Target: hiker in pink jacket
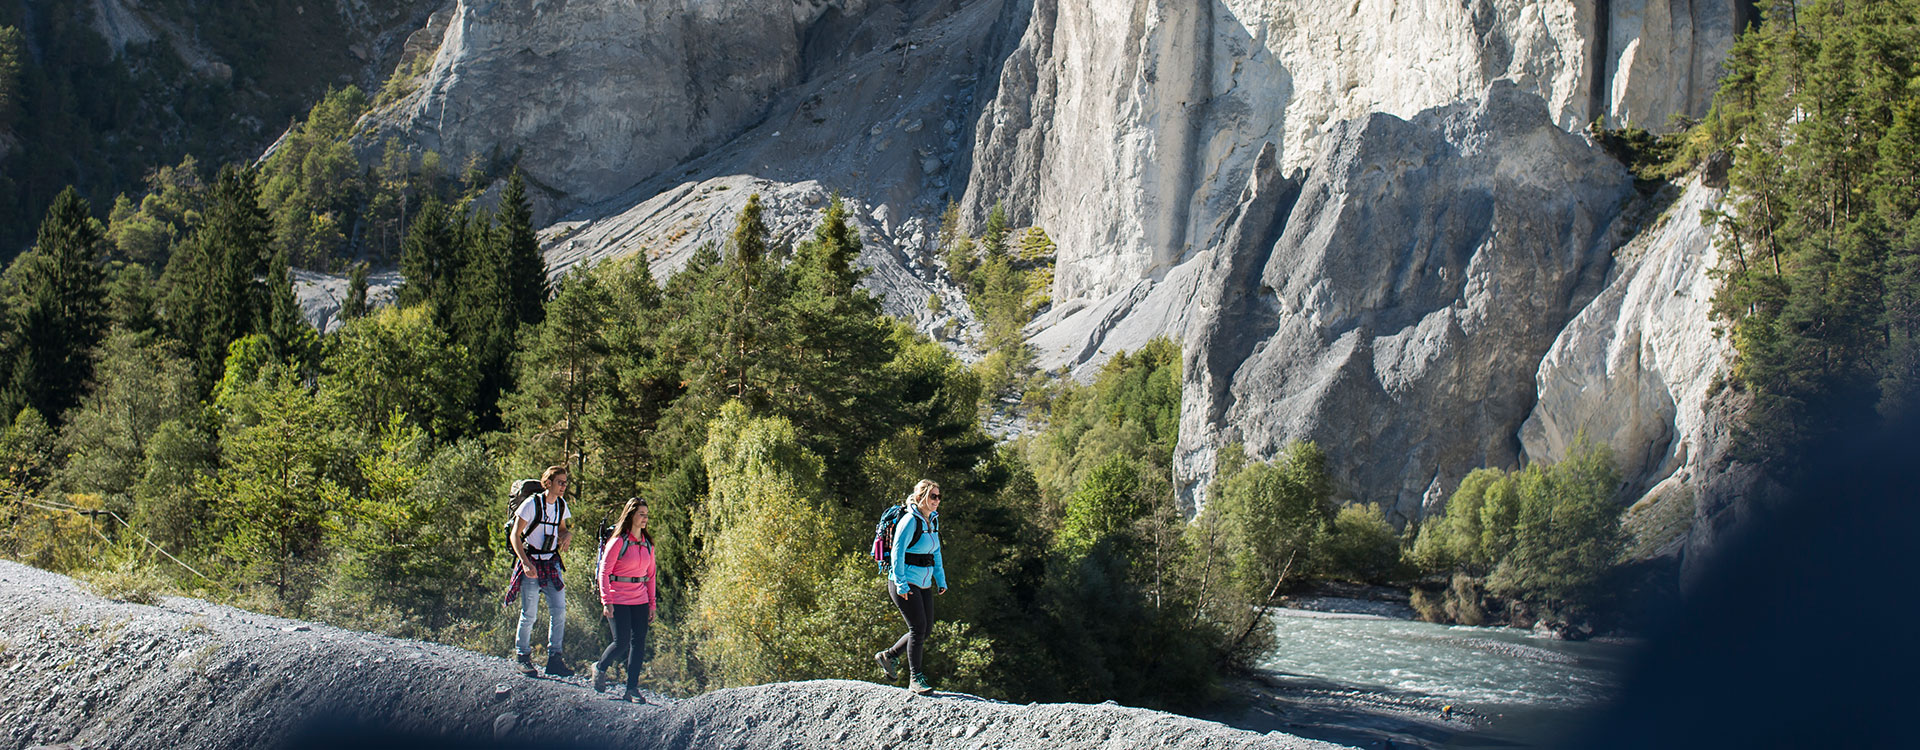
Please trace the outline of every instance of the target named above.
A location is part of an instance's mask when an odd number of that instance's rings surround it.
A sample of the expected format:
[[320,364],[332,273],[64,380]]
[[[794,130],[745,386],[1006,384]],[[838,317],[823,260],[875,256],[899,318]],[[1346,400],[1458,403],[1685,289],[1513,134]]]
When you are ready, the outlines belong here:
[[657,598],[657,576],[652,540],[646,529],[649,513],[645,500],[635,497],[628,500],[614,526],[614,533],[601,551],[598,569],[598,581],[604,616],[610,621],[613,639],[592,668],[593,686],[597,693],[605,688],[607,668],[624,654],[626,658],[626,688],[622,700],[640,700],[637,683]]

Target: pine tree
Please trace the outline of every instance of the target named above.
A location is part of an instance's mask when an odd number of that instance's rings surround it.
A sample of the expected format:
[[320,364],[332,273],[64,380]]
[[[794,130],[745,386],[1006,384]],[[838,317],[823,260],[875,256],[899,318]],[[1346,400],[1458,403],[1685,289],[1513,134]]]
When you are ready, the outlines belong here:
[[93,372],[95,349],[104,337],[107,320],[104,271],[98,261],[103,236],[97,221],[90,216],[87,202],[71,186],[58,195],[40,227],[34,249],[20,258],[8,274],[16,301],[12,305],[15,322],[11,345],[12,367],[5,391],[4,413],[10,416],[23,407],[32,407],[57,428],[68,409],[77,405]]
[[479,376],[473,408],[477,425],[482,432],[499,429],[499,396],[511,387],[510,358],[521,326],[515,315],[509,288],[507,262],[498,243],[488,241],[494,230],[492,219],[484,214],[474,214],[464,219],[459,234],[459,265],[453,276],[455,281],[451,288],[438,290],[440,295],[450,300],[449,304],[435,306],[436,318],[446,321],[455,341],[466,348],[473,358]]
[[606,334],[611,323],[613,300],[597,274],[590,271],[572,274],[563,281],[544,323],[532,325],[517,363],[516,391],[502,398],[504,417],[514,432],[524,437],[522,445],[538,458],[529,463],[564,461],[580,486],[588,484],[589,475],[580,468],[592,452],[584,445],[586,416],[611,385]]
[[596,445],[599,455],[597,486],[613,498],[642,494],[648,481],[658,472],[656,437],[663,412],[681,392],[678,364],[661,356],[663,294],[655,282],[644,254],[596,266],[592,272],[603,277],[610,300],[606,333],[608,386],[588,411],[586,423],[587,438]]
[[885,426],[897,418],[886,365],[894,356],[888,320],[881,313],[878,301],[856,285],[864,272],[854,265],[862,247],[857,230],[848,223],[844,203],[836,197],[830,204],[813,236],[801,245],[792,269],[796,282],[791,300],[794,336],[789,376],[794,387],[777,399],[776,412],[788,417],[810,438],[811,447],[836,464],[830,476],[849,479],[857,475],[853,464],[868,446],[882,438]]
[[369,268],[368,263],[362,262],[354,265],[350,271],[348,295],[341,308],[341,317],[347,321],[365,316],[368,311],[368,302]]
[[1743,36],[1732,51],[1707,131],[1735,157],[1730,176],[1734,209],[1721,215],[1728,239],[1724,254],[1729,260],[1715,304],[1715,315],[1730,321],[1738,355],[1734,375],[1753,395],[1737,444],[1740,456],[1790,473],[1806,447],[1873,421],[1876,401],[1883,411],[1899,411],[1910,401],[1911,352],[1911,240],[1902,238],[1913,217],[1884,196],[1913,193],[1915,161],[1899,157],[1912,149],[1912,135],[1902,135],[1900,114],[1916,100],[1911,83],[1920,67],[1920,2],[1847,3],[1829,1],[1771,4],[1761,27]]
[[231,165],[222,169],[212,190],[202,222],[171,258],[162,283],[167,289],[162,308],[171,335],[184,344],[204,387],[221,379],[229,342],[253,332],[256,324],[265,319],[268,302],[265,285],[260,281],[268,272],[271,248],[270,222],[259,203],[252,171]]
[[21,58],[24,47],[22,34],[18,28],[11,26],[0,26],[0,133],[11,133],[14,118],[19,111]]
[[313,328],[307,324],[293,289],[291,270],[286,249],[282,248],[274,253],[267,284],[268,305],[263,309],[264,317],[255,328],[269,336],[275,354],[284,360],[305,365],[313,361],[318,345],[318,337]]
[[532,215],[521,173],[516,167],[510,174],[499,208],[499,223],[494,238],[501,246],[497,253],[504,259],[506,272],[506,287],[515,319],[521,324],[537,324],[543,319],[548,290],[545,262],[532,225]]
[[1008,217],[1003,203],[996,201],[985,223],[981,239],[982,250],[985,262],[996,258],[1005,257],[1008,253],[1006,238],[1010,230]]
[[444,301],[446,293],[454,287],[453,278],[458,265],[454,229],[446,206],[438,200],[430,197],[424,203],[408,228],[402,246],[400,262],[404,284],[399,291],[397,304],[403,307],[435,301]]
[[767,258],[769,229],[764,222],[762,205],[758,194],[753,194],[740,212],[728,253],[719,269],[719,282],[712,292],[721,302],[724,315],[718,326],[722,363],[720,385],[731,398],[748,400],[750,405],[764,410],[769,394],[778,388],[778,383],[788,371],[782,358],[786,351],[779,346],[788,336],[787,308],[788,282],[784,268]]

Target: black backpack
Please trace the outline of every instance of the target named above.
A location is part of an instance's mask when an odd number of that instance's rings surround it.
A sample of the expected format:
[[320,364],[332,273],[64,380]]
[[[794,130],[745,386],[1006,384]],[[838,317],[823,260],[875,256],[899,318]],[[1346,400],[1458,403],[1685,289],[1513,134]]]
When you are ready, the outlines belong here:
[[[537,509],[535,519],[530,521],[523,539],[531,534],[539,525],[550,525],[555,527],[553,534],[549,536],[548,541],[552,546],[548,548],[536,548],[528,545],[525,549],[530,554],[553,554],[557,552],[560,524],[567,514],[567,501],[563,495],[558,501],[558,508],[553,521],[545,521],[547,515],[543,509]],[[521,479],[510,484],[508,511],[506,526],[510,539],[512,529],[517,518],[517,510],[528,498],[543,493],[544,486],[536,479]]]
[[[908,513],[908,506],[904,503],[889,506],[883,513],[876,525],[874,539],[872,545],[872,555],[880,573],[886,575],[891,565],[891,560],[893,531],[900,519]],[[909,548],[918,543],[924,531],[923,524],[916,523],[913,535],[909,542]]]

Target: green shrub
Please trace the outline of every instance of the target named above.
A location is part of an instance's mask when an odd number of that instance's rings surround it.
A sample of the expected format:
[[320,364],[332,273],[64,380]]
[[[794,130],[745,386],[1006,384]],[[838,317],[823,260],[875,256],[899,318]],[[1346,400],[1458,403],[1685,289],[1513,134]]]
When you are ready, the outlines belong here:
[[1351,504],[1342,507],[1333,519],[1318,550],[1316,569],[1323,577],[1366,583],[1383,583],[1408,577],[1412,571],[1402,557],[1400,538],[1387,520],[1383,508],[1373,505]]
[[1618,559],[1625,540],[1620,524],[1621,508],[1614,498],[1621,484],[1607,449],[1584,443],[1576,446],[1565,461],[1551,465],[1537,463],[1515,472],[1482,469],[1468,475],[1450,499],[1442,515],[1428,520],[1417,536],[1410,558],[1429,572],[1447,572],[1485,578],[1486,591],[1562,615],[1589,609],[1603,597],[1601,582]]

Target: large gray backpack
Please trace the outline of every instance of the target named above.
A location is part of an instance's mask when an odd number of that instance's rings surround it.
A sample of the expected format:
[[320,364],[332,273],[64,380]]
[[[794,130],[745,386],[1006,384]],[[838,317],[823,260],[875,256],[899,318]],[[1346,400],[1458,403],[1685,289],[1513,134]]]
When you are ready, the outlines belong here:
[[[545,489],[538,479],[526,478],[510,483],[508,517],[505,525],[510,540],[519,507],[528,498],[541,493]],[[542,524],[555,526],[554,533],[548,536],[548,543],[554,546],[547,548],[525,547],[528,554],[553,554],[557,549],[559,524],[566,514],[566,500],[563,495],[558,502],[559,510],[552,522],[545,521],[546,515],[545,511],[537,511],[534,520],[530,522],[525,536],[530,537],[535,529]]]

